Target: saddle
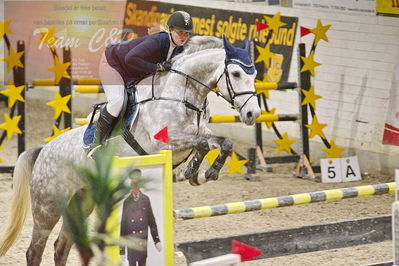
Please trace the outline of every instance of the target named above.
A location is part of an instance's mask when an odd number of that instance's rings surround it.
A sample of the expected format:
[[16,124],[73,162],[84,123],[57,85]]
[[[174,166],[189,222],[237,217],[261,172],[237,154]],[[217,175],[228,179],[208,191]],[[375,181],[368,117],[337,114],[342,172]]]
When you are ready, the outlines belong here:
[[[111,132],[107,138],[108,139],[112,136],[122,135],[125,140],[130,138],[134,138],[130,131],[138,114],[139,110],[139,106],[137,103],[136,86],[129,86],[125,88],[125,92],[123,106],[116,123]],[[91,118],[89,123],[83,135],[83,148],[88,149],[93,141],[94,139],[94,135],[97,124],[94,118],[95,118],[96,114],[100,112],[102,108],[106,107],[107,102],[101,102],[93,105],[93,110]]]

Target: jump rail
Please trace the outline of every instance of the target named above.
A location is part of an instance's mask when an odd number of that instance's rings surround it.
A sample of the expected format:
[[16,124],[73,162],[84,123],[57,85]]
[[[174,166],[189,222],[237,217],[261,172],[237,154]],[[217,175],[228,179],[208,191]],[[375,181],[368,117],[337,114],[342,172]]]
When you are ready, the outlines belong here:
[[174,215],[176,219],[181,219],[186,220],[207,217],[224,215],[270,209],[298,205],[328,201],[333,201],[351,198],[371,196],[371,195],[392,194],[395,190],[395,182],[378,184],[337,189],[297,194],[285,196],[275,197],[253,200],[206,206],[184,209],[174,211]]

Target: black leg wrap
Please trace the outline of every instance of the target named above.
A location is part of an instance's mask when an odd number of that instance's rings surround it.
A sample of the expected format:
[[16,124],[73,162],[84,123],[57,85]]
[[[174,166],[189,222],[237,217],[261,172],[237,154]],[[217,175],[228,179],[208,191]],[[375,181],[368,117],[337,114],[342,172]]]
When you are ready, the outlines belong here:
[[225,162],[227,157],[231,154],[232,150],[232,143],[228,138],[224,139],[221,145],[221,151],[217,158],[209,169],[205,172],[205,176],[206,180],[217,180],[219,176],[220,171],[223,166]]
[[188,164],[186,169],[184,173],[184,177],[189,180],[190,184],[193,185],[200,185],[199,181],[198,180],[198,171],[201,164],[205,156],[209,151],[210,150],[208,142],[205,138],[201,138],[197,144],[195,146],[198,151],[193,157]]

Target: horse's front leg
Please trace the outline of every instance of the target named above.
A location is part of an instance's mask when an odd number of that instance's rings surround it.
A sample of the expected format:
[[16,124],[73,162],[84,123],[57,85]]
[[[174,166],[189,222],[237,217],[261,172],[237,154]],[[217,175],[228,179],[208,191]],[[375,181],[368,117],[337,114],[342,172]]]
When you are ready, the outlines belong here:
[[197,137],[194,143],[194,147],[196,150],[196,152],[188,164],[185,170],[184,175],[185,179],[189,179],[190,184],[193,185],[199,185],[201,184],[198,179],[198,171],[201,164],[205,156],[209,151],[210,150],[208,141],[206,138],[202,137]]
[[221,150],[218,156],[211,166],[205,173],[205,178],[207,181],[210,180],[217,180],[219,176],[220,171],[224,164],[228,156],[231,154],[233,145],[231,141],[228,138],[216,136],[215,138],[216,138]]

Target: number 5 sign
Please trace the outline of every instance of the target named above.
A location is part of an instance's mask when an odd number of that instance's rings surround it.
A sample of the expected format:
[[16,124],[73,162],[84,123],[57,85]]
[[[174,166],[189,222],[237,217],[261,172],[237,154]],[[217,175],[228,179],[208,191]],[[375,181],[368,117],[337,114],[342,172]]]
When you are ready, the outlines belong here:
[[361,180],[361,176],[358,162],[357,155],[352,157],[341,158],[331,159],[320,159],[321,173],[321,179],[323,183],[347,182]]

